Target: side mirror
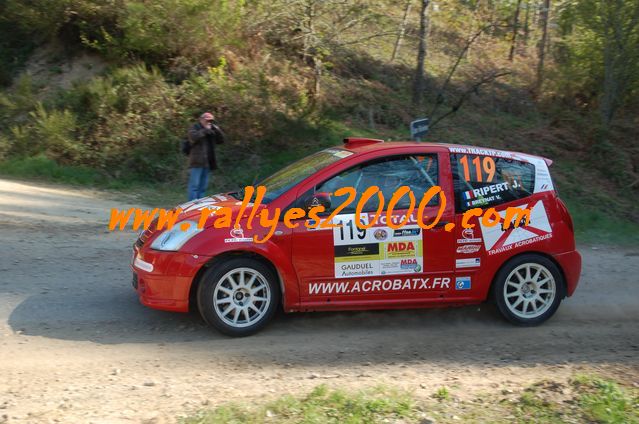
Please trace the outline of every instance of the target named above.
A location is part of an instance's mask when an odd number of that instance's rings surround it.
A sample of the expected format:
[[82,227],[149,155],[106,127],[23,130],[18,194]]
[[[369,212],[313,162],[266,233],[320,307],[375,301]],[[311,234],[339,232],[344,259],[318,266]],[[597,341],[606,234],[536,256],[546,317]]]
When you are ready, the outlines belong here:
[[308,198],[303,201],[303,206],[307,211],[314,207],[321,206],[325,207],[325,211],[329,211],[331,208],[331,194],[326,192],[318,192],[311,194]]

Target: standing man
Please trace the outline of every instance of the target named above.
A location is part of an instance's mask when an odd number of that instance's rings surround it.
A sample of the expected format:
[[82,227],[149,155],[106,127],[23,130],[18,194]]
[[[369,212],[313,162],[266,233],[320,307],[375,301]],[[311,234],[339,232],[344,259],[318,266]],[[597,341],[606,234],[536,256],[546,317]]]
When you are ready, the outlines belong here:
[[215,144],[222,144],[225,139],[224,132],[215,124],[213,114],[206,112],[199,117],[199,121],[192,126],[188,132],[188,140],[190,145],[189,158],[189,174],[188,193],[189,201],[204,197],[208,183],[210,171],[217,169],[215,150]]

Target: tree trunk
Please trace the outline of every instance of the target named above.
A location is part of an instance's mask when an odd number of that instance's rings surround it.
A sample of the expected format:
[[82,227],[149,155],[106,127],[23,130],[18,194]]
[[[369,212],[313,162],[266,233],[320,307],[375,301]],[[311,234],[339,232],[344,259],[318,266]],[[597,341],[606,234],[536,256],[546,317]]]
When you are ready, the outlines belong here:
[[534,91],[535,96],[539,95],[543,84],[545,55],[548,38],[548,26],[550,6],[550,0],[544,0],[543,8],[540,12],[540,27],[542,31],[542,35],[539,41],[538,48],[538,53],[537,76]]
[[304,50],[303,54],[305,62],[311,62],[308,64],[313,66],[313,87],[311,93],[313,104],[316,104],[320,96],[321,82],[322,66],[323,66],[321,57],[319,57],[317,49],[317,36],[315,27],[316,9],[316,0],[309,0],[306,4],[305,12],[306,26],[307,27],[306,34],[304,38]]
[[[611,2],[606,8],[606,12],[603,17],[605,26],[603,58],[604,69],[603,90],[599,109],[603,126],[604,132],[608,131],[619,106],[619,100],[626,87],[626,79],[629,69],[632,69],[632,61],[628,60],[630,53],[633,49],[627,45],[628,35],[635,26],[630,24],[630,28],[624,28],[622,15],[623,11],[619,1],[615,3]],[[639,21],[639,5],[636,10],[634,22]]]
[[530,11],[531,5],[530,1],[526,1],[525,9],[526,7],[526,9],[524,25],[524,32],[523,43],[525,47],[527,47],[530,33]]
[[311,0],[306,3],[305,8],[305,14],[303,23],[303,27],[305,27],[305,33],[303,39],[303,59],[306,63],[311,55],[311,51],[314,50],[315,32],[314,24],[315,22],[315,1]]
[[412,0],[407,0],[402,20],[398,29],[397,39],[396,40],[390,61],[393,62],[396,58],[399,52],[404,36],[408,19],[412,5]]
[[[639,58],[637,51],[637,45],[639,45],[639,2],[626,3],[622,0],[610,1],[604,4],[602,13],[598,17],[603,18],[601,32],[603,39],[603,63],[604,67],[602,91],[599,108],[601,123],[595,153],[610,155],[621,164],[623,160],[618,150],[615,150],[610,140],[610,132],[613,121],[617,113],[624,103],[624,96],[636,75]],[[621,171],[624,176],[617,179],[625,179],[629,176],[627,172]],[[637,180],[632,184],[636,184],[639,180]]]
[[322,74],[323,64],[321,59],[316,57],[314,60],[314,88],[313,95],[315,100],[319,99],[321,90],[321,78]]
[[421,0],[420,22],[419,37],[419,42],[416,67],[413,86],[412,99],[412,106],[420,106],[422,102],[423,93],[425,86],[424,64],[426,55],[427,41],[428,17],[428,8],[431,0]]
[[513,29],[511,41],[511,45],[508,59],[513,62],[517,41],[517,36],[519,24],[519,18],[522,0],[517,0],[517,3],[513,21]]

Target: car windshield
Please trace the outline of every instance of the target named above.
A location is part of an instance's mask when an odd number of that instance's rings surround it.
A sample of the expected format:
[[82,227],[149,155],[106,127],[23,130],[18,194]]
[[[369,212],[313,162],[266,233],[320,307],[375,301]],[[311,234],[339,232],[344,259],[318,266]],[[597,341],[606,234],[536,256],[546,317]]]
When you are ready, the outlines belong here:
[[[320,170],[337,161],[353,154],[353,153],[345,149],[331,148],[313,154],[291,164],[265,179],[255,186],[264,185],[267,190],[263,203],[269,203],[301,181]],[[237,194],[237,198],[243,198],[243,191]]]

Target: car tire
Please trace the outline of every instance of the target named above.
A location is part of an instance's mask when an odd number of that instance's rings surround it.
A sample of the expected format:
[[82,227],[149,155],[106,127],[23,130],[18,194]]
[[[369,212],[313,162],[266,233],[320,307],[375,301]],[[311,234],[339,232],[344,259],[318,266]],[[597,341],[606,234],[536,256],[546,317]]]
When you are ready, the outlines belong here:
[[513,259],[505,264],[497,274],[492,287],[492,298],[502,316],[512,323],[521,326],[534,326],[542,323],[549,319],[557,310],[565,294],[565,284],[563,276],[556,264],[546,257],[535,254],[524,254]]
[[247,257],[238,257],[217,263],[206,272],[198,288],[198,304],[201,315],[207,323],[226,335],[237,337],[247,336],[255,333],[262,329],[272,318],[280,301],[280,291],[277,277],[269,266],[258,260]]

